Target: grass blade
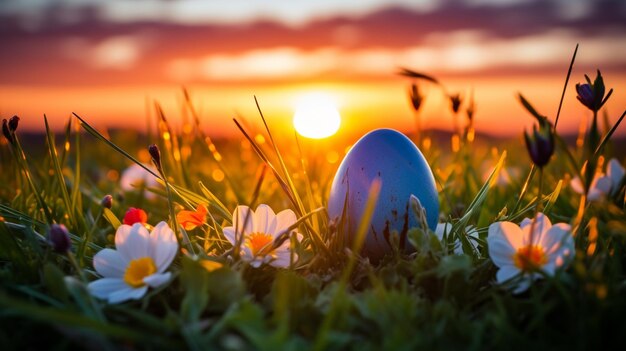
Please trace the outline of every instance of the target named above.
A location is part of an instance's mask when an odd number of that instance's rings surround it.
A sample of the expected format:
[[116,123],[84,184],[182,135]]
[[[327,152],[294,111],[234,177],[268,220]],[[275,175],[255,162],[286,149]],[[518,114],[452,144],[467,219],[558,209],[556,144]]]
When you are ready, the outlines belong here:
[[570,77],[572,71],[576,56],[579,45],[580,44],[576,44],[576,46],[569,66],[561,96],[556,116],[554,126],[555,131],[558,124],[558,123],[562,106]]
[[68,215],[70,223],[77,229],[84,229],[84,223],[80,227],[77,220],[76,212],[71,202],[61,167],[58,157],[58,154],[52,133],[50,129],[47,117],[44,114],[44,119],[46,131],[46,140],[50,157],[54,168],[54,175],[57,181],[59,190],[60,190],[64,204],[66,208],[66,212]]

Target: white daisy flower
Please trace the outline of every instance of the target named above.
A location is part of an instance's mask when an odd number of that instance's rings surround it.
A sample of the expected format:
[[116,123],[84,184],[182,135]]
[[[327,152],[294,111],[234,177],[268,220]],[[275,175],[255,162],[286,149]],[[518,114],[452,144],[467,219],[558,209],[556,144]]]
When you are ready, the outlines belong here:
[[558,268],[566,267],[574,256],[575,248],[570,225],[563,223],[552,225],[549,219],[542,213],[538,213],[534,221],[528,218],[524,219],[519,226],[511,222],[497,222],[490,225],[487,240],[489,247],[489,255],[494,263],[499,269],[496,275],[497,282],[502,283],[522,273],[518,284],[514,289],[514,293],[521,293],[528,289],[531,283],[542,276],[536,271],[541,270],[546,274],[552,276]]
[[[290,240],[284,240],[278,247],[274,247],[275,239],[287,231],[297,220],[295,213],[289,209],[281,211],[276,215],[268,205],[260,204],[254,212],[247,206],[237,206],[233,214],[233,226],[222,228],[225,236],[233,246],[240,245],[240,257],[256,269],[263,264],[267,264],[281,268],[289,267],[293,254],[293,261],[297,260],[297,254],[291,252]],[[301,235],[292,231],[291,235],[295,234],[300,241]]]
[[[596,173],[590,185],[588,196],[588,201],[595,201],[600,200],[607,195],[613,194],[619,190],[619,186],[626,172],[617,159],[613,158],[608,163],[606,176],[603,172]],[[575,176],[572,180],[570,184],[572,188],[576,193],[583,194],[584,192],[584,187],[579,177]]]
[[[450,235],[453,225],[447,222],[442,223],[438,223],[436,228],[435,233],[439,240],[444,244],[443,241],[444,234]],[[467,235],[469,241],[475,250],[479,249],[476,241],[471,238],[480,238],[477,229],[473,226],[470,225],[465,228],[465,232]],[[453,250],[454,254],[459,255],[464,254],[462,245],[461,241],[457,238],[454,242],[454,248]]]
[[[155,177],[138,164],[132,164],[121,173],[120,184],[121,189],[125,191],[136,191],[142,187],[149,188],[154,188],[160,185]],[[150,199],[154,199],[157,195],[147,190],[145,193],[146,198]],[[152,166],[144,165],[148,168],[151,169],[158,174],[156,170]]]
[[175,235],[166,222],[161,222],[154,227],[151,234],[141,223],[136,223],[131,226],[122,224],[117,230],[115,237],[116,250],[110,249],[103,249],[94,256],[93,263],[96,270],[103,278],[99,279],[88,284],[88,289],[92,295],[105,300],[112,304],[121,302],[131,299],[141,299],[150,287],[156,288],[168,282],[172,273],[165,271],[174,259],[178,250],[178,244]]

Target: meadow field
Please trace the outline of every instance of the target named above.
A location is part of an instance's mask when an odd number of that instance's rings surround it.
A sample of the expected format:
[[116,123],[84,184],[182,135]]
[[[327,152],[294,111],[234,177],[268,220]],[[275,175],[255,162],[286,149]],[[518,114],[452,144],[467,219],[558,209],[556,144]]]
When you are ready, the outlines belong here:
[[[438,200],[437,226],[425,222],[432,209],[420,196],[402,199],[418,225],[388,232],[385,255],[381,258],[362,251],[372,233],[378,201],[386,201],[386,184],[377,180],[366,184],[366,201],[354,228],[347,229],[346,216],[329,217],[329,198],[335,173],[355,141],[311,140],[272,125],[271,112],[260,109],[258,116],[237,116],[234,121],[242,132],[238,137],[212,140],[204,131],[212,126],[204,125],[188,97],[177,115],[167,115],[155,104],[149,130],[99,130],[91,126],[89,115],[71,115],[62,133],[53,133],[44,118],[45,133],[38,135],[21,134],[19,117],[5,116],[0,153],[0,339],[1,349],[181,349],[270,350],[561,349],[565,350],[602,349],[626,343],[626,238],[624,144],[615,142],[624,114],[601,108],[611,94],[599,72],[592,72],[587,82],[572,78],[563,93],[578,96],[580,116],[590,116],[579,135],[569,138],[559,135],[558,116],[534,109],[531,101],[518,97],[536,128],[511,139],[492,138],[475,132],[471,121],[481,115],[468,100],[442,112],[442,116],[456,114],[458,126],[450,134],[420,129],[407,135],[420,149],[432,172]],[[411,101],[419,119],[419,93],[413,90]],[[416,82],[433,78],[406,70]],[[392,180],[404,177],[401,169],[392,174]],[[419,186],[423,179],[408,179]]]

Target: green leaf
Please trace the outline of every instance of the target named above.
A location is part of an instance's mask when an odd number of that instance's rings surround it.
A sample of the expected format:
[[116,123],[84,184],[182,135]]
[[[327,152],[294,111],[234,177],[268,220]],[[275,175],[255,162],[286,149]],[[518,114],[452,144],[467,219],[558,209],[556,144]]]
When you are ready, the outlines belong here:
[[547,121],[547,117],[538,113],[532,105],[525,99],[521,93],[519,93],[518,96],[519,99],[522,104],[529,113],[535,117],[540,124],[544,123]]
[[87,290],[85,285],[80,281],[74,277],[70,276],[66,276],[64,279],[65,285],[67,290],[72,297],[81,312],[82,311],[83,315],[95,320],[104,322],[105,320],[99,305],[95,301],[91,295]]
[[50,129],[46,115],[44,113],[44,119],[46,130],[46,139],[50,158],[54,167],[54,174],[57,180],[58,188],[61,192],[63,201],[65,206],[65,211],[68,216],[71,223],[78,229],[78,223],[76,218],[74,209],[71,204],[68,190],[63,176],[63,172],[58,157],[58,153],[56,148],[54,136]]
[[195,322],[199,320],[209,301],[209,272],[196,261],[184,255],[182,261],[181,282],[183,287],[186,292],[181,304],[181,315],[184,320],[188,322]]
[[6,261],[10,262],[9,268],[11,276],[17,281],[33,281],[37,279],[37,266],[29,259],[29,255],[21,248],[15,236],[5,222],[0,221],[0,261]]
[[122,224],[120,221],[111,210],[107,208],[103,208],[103,215],[106,220],[112,225],[115,230]]
[[593,158],[598,157],[598,156],[602,151],[605,146],[610,139],[613,134],[617,129],[623,120],[626,115],[626,110],[625,110],[614,125],[613,125],[609,131],[604,137],[594,152]]
[[456,273],[459,273],[467,277],[468,277],[472,270],[472,262],[470,257],[466,255],[445,255],[441,260],[437,268],[437,275],[440,277],[444,277],[449,276]]
[[267,339],[271,334],[269,330],[265,327],[265,320],[263,310],[256,304],[248,300],[243,300],[240,302],[232,305],[224,314],[223,318],[213,327],[208,335],[210,340],[224,334],[226,330],[233,329],[241,334],[256,347],[252,349],[267,350],[270,346],[270,340]]
[[302,307],[313,300],[315,295],[315,290],[308,281],[293,271],[289,270],[282,270],[277,273],[271,292],[271,297],[273,304],[274,317],[277,324],[281,326],[288,327],[291,319],[297,316]]
[[246,294],[245,284],[239,272],[235,271],[228,267],[223,267],[208,273],[208,292],[210,300],[208,310],[212,311],[221,312],[225,310],[231,305],[243,299]]
[[[462,228],[466,228],[471,217],[481,212],[483,208],[482,204],[485,200],[490,189],[495,184],[496,177],[503,165],[506,158],[507,152],[504,151],[489,177],[478,192],[472,202],[468,207],[464,215],[453,226],[451,232],[456,233]],[[464,248],[473,247],[466,235],[460,235],[459,237]]]
[[[88,330],[96,333],[100,335],[121,338],[127,340],[134,340],[144,344],[157,345],[161,348],[168,349],[180,349],[180,345],[169,340],[165,339],[158,335],[152,335],[146,334],[129,327],[92,319],[87,316],[63,309],[47,307],[25,302],[25,301],[11,297],[0,291],[0,306],[2,311],[6,314],[18,315],[52,325],[56,327],[63,326],[77,329],[78,330]],[[32,337],[36,337],[35,333]]]
[[398,74],[408,77],[412,78],[423,79],[431,82],[436,84],[440,84],[438,80],[437,80],[433,77],[425,74],[408,69],[404,68],[400,68],[400,70]]
[[54,298],[65,303],[69,303],[69,293],[66,287],[64,280],[65,274],[55,265],[49,262],[44,265],[43,274],[43,279],[48,293]]

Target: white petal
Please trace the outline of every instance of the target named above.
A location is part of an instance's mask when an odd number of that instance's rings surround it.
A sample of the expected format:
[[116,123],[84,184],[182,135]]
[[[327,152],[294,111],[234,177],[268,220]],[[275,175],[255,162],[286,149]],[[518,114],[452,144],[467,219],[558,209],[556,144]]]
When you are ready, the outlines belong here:
[[273,210],[269,206],[264,204],[260,204],[257,208],[254,214],[253,225],[253,231],[259,233],[265,233],[270,234],[275,232],[276,224],[277,223],[276,216]]
[[114,304],[126,301],[130,299],[134,299],[135,300],[139,299],[144,296],[148,289],[148,286],[141,286],[143,287],[135,288],[127,287],[127,288],[117,291],[113,293],[109,296],[108,300],[110,304]]
[[533,245],[542,241],[543,235],[549,230],[552,225],[548,217],[543,214],[544,213],[539,212],[535,218],[534,224],[532,219],[525,218],[520,226],[523,232],[524,245],[529,245],[532,238]]
[[568,266],[572,261],[574,257],[574,249],[573,238],[571,238],[566,241],[571,241],[571,245],[565,245],[558,250],[553,255],[551,259],[556,268],[563,268]]
[[564,223],[557,223],[550,228],[543,236],[541,241],[539,243],[540,246],[544,248],[545,252],[549,255],[553,253],[559,249],[564,242],[567,236],[571,236],[571,225]]
[[252,254],[251,250],[246,246],[242,245],[241,251],[240,254],[241,259],[246,262],[250,262],[254,260],[255,258]]
[[[549,227],[552,225],[551,222],[548,217],[543,214],[543,213],[539,212],[535,218],[536,218],[535,223],[536,221],[535,225],[539,227]],[[534,219],[528,218],[524,218],[520,224],[520,228],[524,228],[532,224],[533,220]]]
[[591,185],[592,189],[597,189],[600,193],[604,194],[608,194],[611,190],[612,186],[612,181],[610,177],[606,176],[602,176],[600,177],[596,177]]
[[260,259],[259,258],[249,261],[249,263],[252,267],[257,268],[259,268],[264,262]]
[[617,187],[620,183],[624,176],[626,172],[625,168],[621,166],[618,160],[613,157],[609,162],[607,166],[607,175],[611,180],[613,187],[612,191],[615,191]]
[[149,231],[140,223],[135,223],[132,227],[125,225],[120,226],[117,231],[115,237],[116,248],[122,256],[129,261],[135,259],[149,256],[150,250]]
[[551,262],[550,262],[541,267],[541,268],[544,272],[546,274],[549,276],[554,276],[555,271],[557,267],[555,263]]
[[470,225],[466,227],[466,232],[468,236],[476,238],[479,238],[479,234],[477,228],[471,225]]
[[590,188],[588,193],[587,198],[590,201],[597,201],[602,199],[605,194],[597,189],[598,188]]
[[489,256],[496,266],[501,267],[512,264],[513,262],[513,257],[517,250],[511,246],[511,245],[505,238],[501,237],[497,237],[490,240],[488,237]]
[[[124,190],[131,190],[142,185],[141,182],[145,186],[154,186],[159,185],[155,177],[147,171],[141,166],[137,164],[133,164],[122,172],[120,179],[120,187]],[[153,167],[144,164],[144,166],[156,172],[156,171]]]
[[139,187],[144,180],[143,172],[146,171],[137,164],[133,164],[124,170],[120,178],[120,187],[126,191],[132,191],[135,187]]
[[236,244],[236,240],[235,231],[234,227],[230,226],[228,227],[226,227],[222,228],[223,232],[223,233],[226,238],[233,246]]
[[583,194],[584,193],[584,189],[580,178],[577,176],[571,180],[570,185],[574,191],[575,192],[579,194]]
[[436,227],[435,232],[436,235],[440,241],[444,239],[443,238],[444,234],[448,235],[451,233],[452,225],[453,224],[449,223],[445,222],[446,223],[438,223]]
[[496,276],[496,281],[500,284],[501,284],[509,280],[514,277],[521,272],[520,271],[519,269],[512,265],[507,265],[502,267],[497,271]]
[[296,214],[290,209],[287,209],[280,212],[276,215],[276,227],[274,232],[275,236],[280,234],[286,230],[296,222],[297,220]]
[[531,284],[533,279],[530,277],[526,275],[524,275],[520,280],[517,286],[514,288],[513,293],[515,294],[519,294],[525,292],[529,288]]
[[575,245],[573,236],[568,232],[567,234],[562,236],[560,241],[558,245],[554,250],[549,253],[548,260],[550,264],[554,264],[557,268],[566,267],[571,262],[574,257],[575,251]]
[[[543,214],[544,213],[538,212],[535,218],[535,230],[540,233],[546,231],[550,226],[551,228],[552,224],[549,218]],[[533,221],[533,219],[529,218],[525,218],[520,224],[520,228],[524,229],[525,228],[532,225]]]
[[160,274],[153,274],[143,279],[143,282],[147,284],[152,288],[156,288],[166,283],[170,280],[171,276],[171,272],[166,272],[168,273]]
[[523,235],[522,231],[518,226],[511,222],[497,222],[489,225],[487,241],[489,248],[489,255],[496,266],[502,267],[512,262],[512,256],[514,255],[518,248],[522,247]]
[[178,243],[174,233],[167,223],[162,221],[155,227],[150,235],[151,252],[151,256],[154,260],[157,267],[157,272],[162,273],[167,269],[175,257],[178,251]]
[[114,293],[128,288],[129,287],[122,279],[116,278],[103,278],[90,282],[87,286],[88,291],[94,296],[101,299],[108,299],[110,295]]
[[238,234],[244,233],[252,233],[253,231],[254,212],[247,206],[239,205],[235,210],[233,214],[233,226]]
[[[275,253],[276,255],[275,259],[270,262],[270,266],[271,265],[278,268],[287,268],[290,266],[291,258],[291,251],[289,250],[284,250],[278,251],[278,249]],[[294,252],[294,262],[296,262],[298,257]]]
[[122,256],[118,251],[106,248],[100,251],[95,255],[93,259],[93,263],[94,267],[99,274],[104,277],[113,278],[122,278],[127,268],[128,264],[128,260],[122,257]]

